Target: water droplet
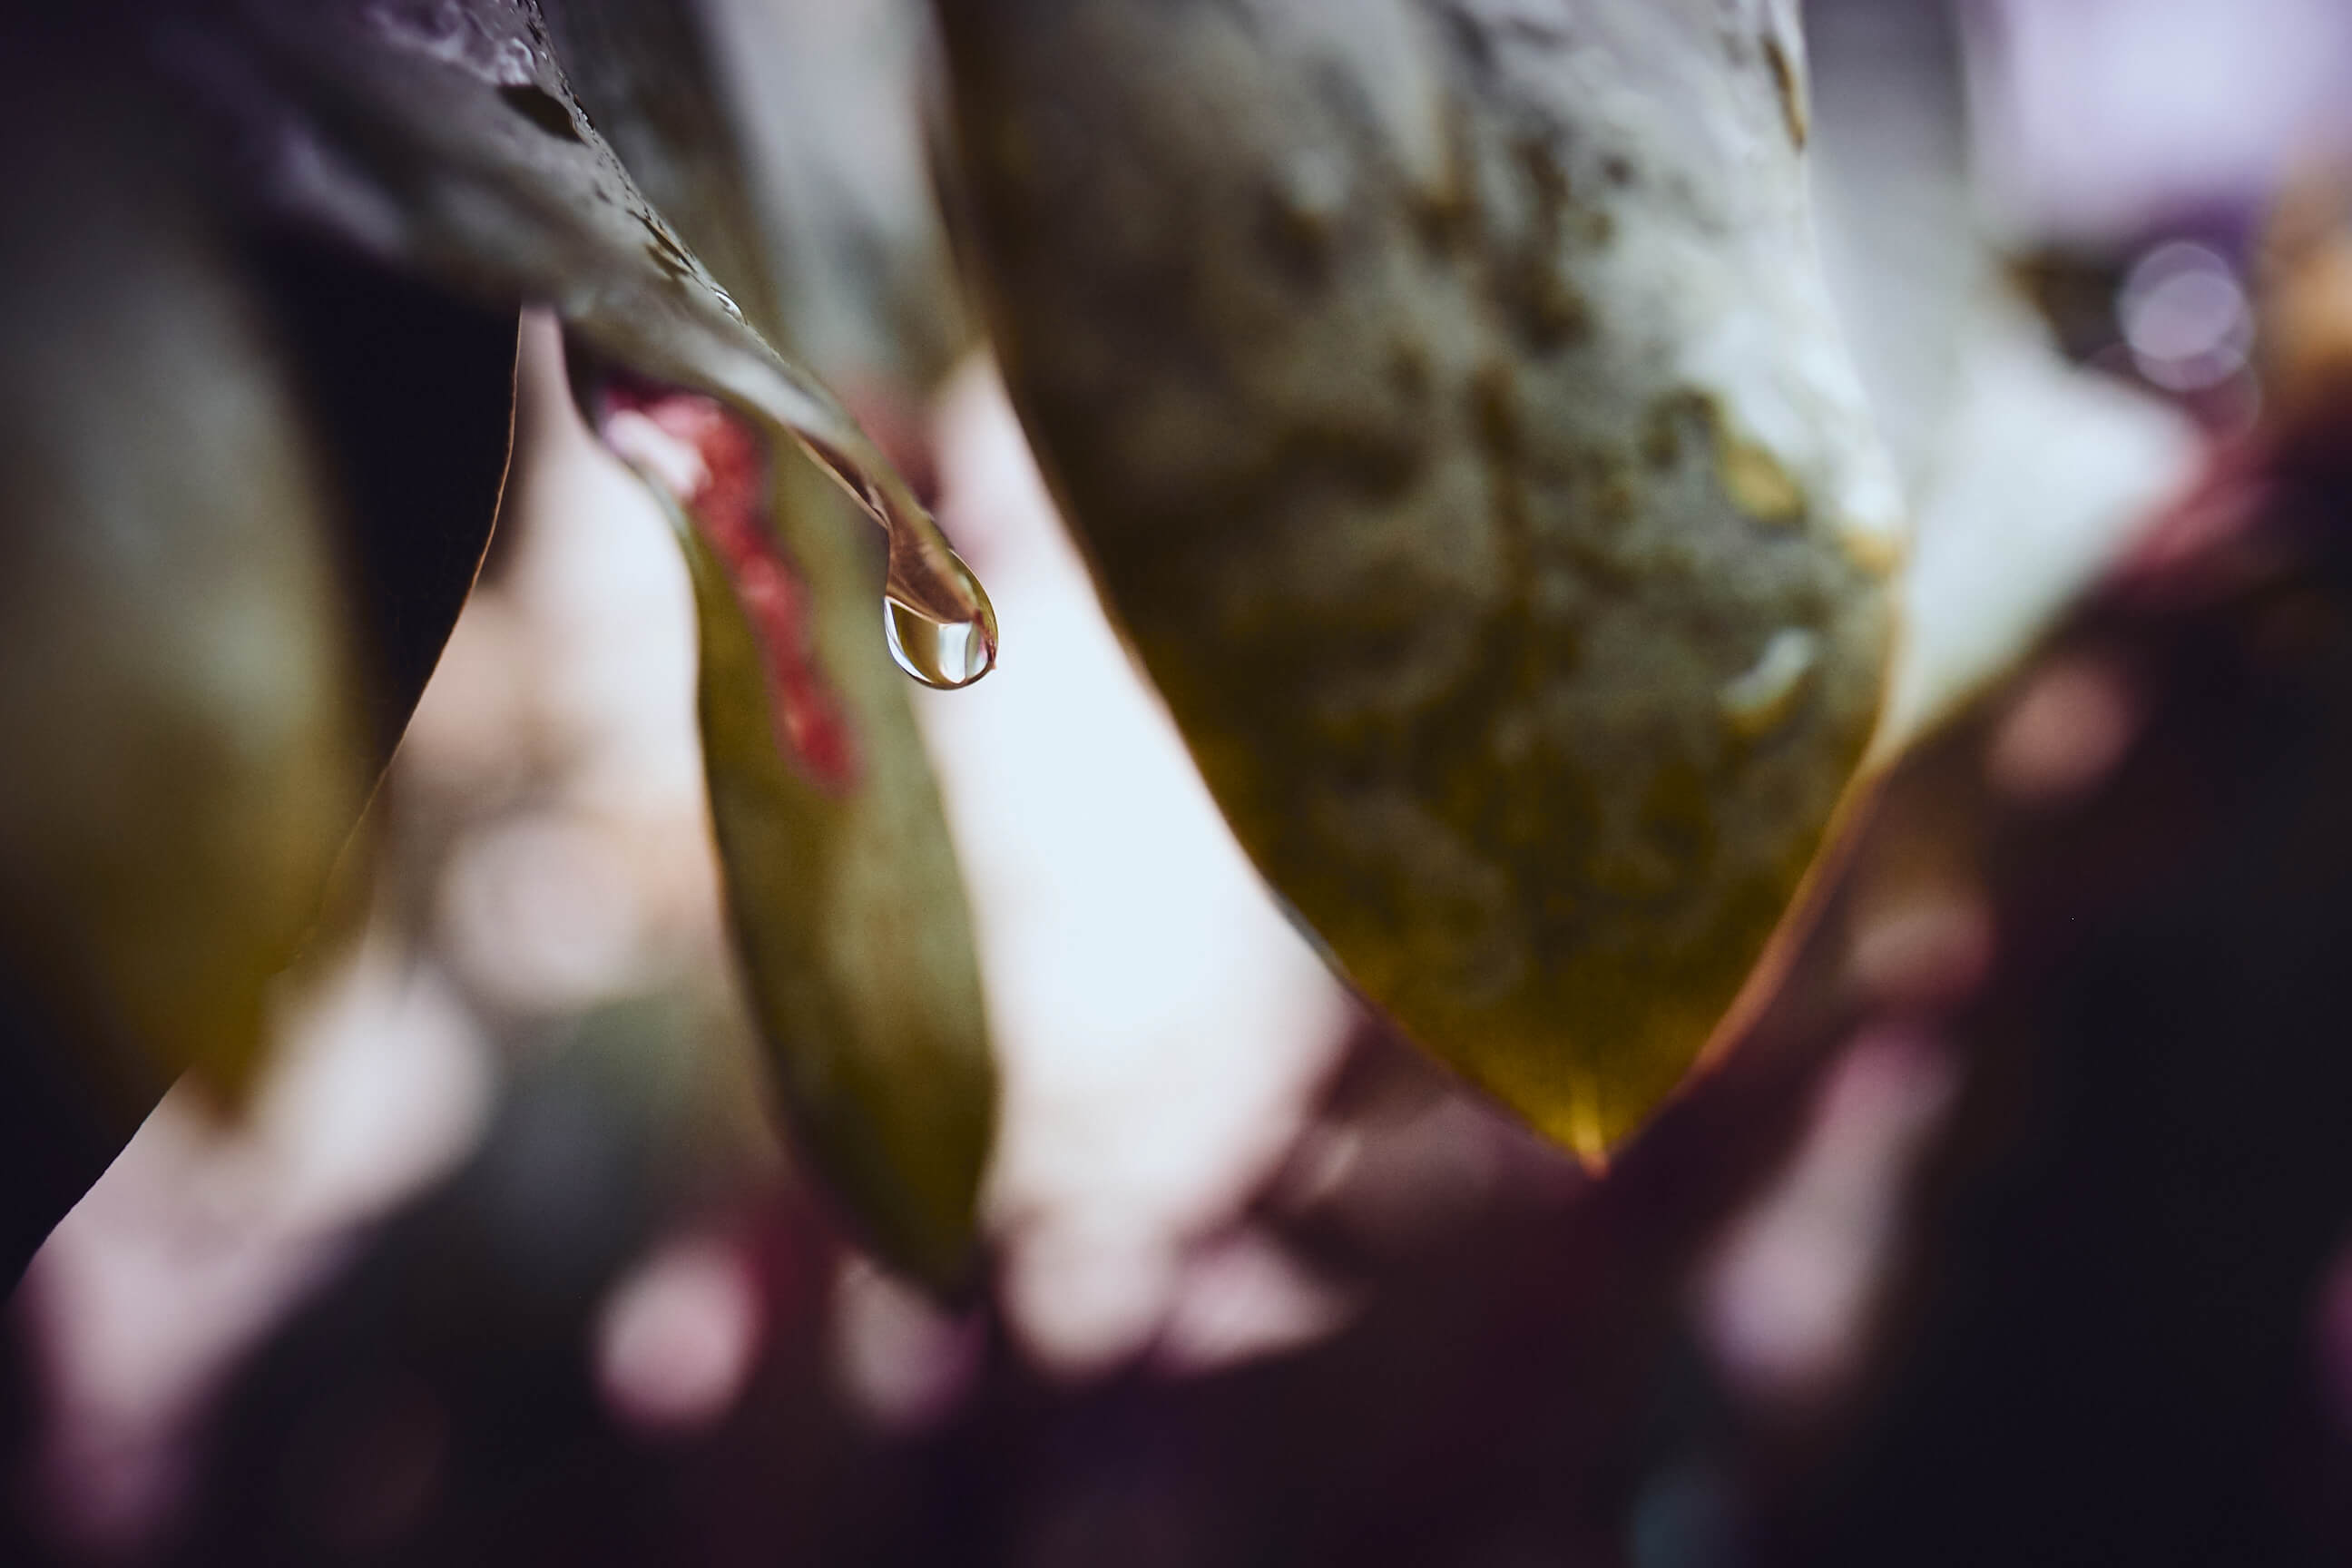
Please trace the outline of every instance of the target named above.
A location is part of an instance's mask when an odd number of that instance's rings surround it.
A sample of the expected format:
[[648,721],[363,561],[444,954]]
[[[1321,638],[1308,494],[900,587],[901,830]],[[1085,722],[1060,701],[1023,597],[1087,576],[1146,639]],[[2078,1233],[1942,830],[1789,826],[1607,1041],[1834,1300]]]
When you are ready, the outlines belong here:
[[677,282],[700,285],[688,291],[717,307],[705,324],[726,323],[717,340],[696,345],[712,363],[709,369],[688,365],[684,381],[706,388],[814,459],[886,534],[887,557],[885,584],[887,640],[897,663],[913,677],[943,690],[968,686],[994,668],[998,626],[985,591],[949,544],[906,480],[823,386],[780,357],[736,318],[730,301],[646,207],[634,213],[647,236],[653,260]]
[[998,633],[993,611],[979,584],[966,574],[970,587],[981,612],[971,619],[942,620],[889,593],[883,601],[886,638],[894,660],[910,676],[937,689],[957,689],[977,681],[995,667]]
[[995,668],[998,628],[993,609],[979,580],[955,553],[898,475],[838,411],[819,406],[824,424],[806,419],[784,426],[886,532],[887,557],[884,605],[888,646],[901,669],[935,689],[953,689],[973,683]]

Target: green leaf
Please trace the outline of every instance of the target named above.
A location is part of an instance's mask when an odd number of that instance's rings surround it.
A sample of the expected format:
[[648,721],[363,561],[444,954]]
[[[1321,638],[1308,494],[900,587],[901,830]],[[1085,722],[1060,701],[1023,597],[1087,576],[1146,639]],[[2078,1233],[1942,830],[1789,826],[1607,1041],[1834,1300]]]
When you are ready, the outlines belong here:
[[[997,1090],[964,893],[904,683],[874,651],[884,567],[860,523],[787,453],[769,464],[763,492],[746,496],[732,475],[710,486],[707,503],[740,515],[696,516],[696,497],[648,468],[645,478],[671,514],[694,576],[700,641],[698,703],[709,793],[734,931],[784,1112],[804,1161],[886,1261],[943,1292],[967,1282],[980,1184],[992,1139]],[[652,0],[576,0],[557,14],[556,38],[584,62],[594,110],[682,232],[715,258],[750,318],[780,338],[784,331],[739,146],[704,68],[707,44],[689,7]],[[788,577],[789,611],[748,619],[731,571]],[[690,408],[682,416],[711,447],[688,458],[730,468],[731,432]],[[585,404],[609,432],[611,412],[590,373]]]
[[1736,8],[1705,0],[1588,0],[1542,23],[1452,0],[1095,5],[1076,0],[940,0],[982,269],[1014,398],[1106,592],[1246,848],[1362,993],[1547,1133],[1595,1158],[1630,1133],[1689,1070],[1789,910],[1855,778],[1885,687],[1902,529],[1895,478],[1871,434],[1815,263],[1801,152],[1810,123],[1793,5]]
[[331,548],[341,509],[289,362],[173,125],[138,95],[136,79],[90,57],[23,51],[0,85],[7,102],[0,151],[9,198],[0,226],[0,333],[8,374],[0,388],[0,942],[48,1026],[93,1054],[79,1068],[126,1131],[187,1068],[232,1097],[251,1076],[258,1055],[263,987],[297,951],[364,795],[359,687]]
[[773,512],[812,608],[811,651],[854,735],[856,776],[847,788],[831,788],[786,760],[772,708],[766,654],[721,563],[685,510],[670,508],[693,574],[700,642],[698,700],[710,800],[739,951],[787,1120],[804,1161],[885,1260],[942,1292],[964,1286],[972,1257],[977,1194],[994,1132],[996,1084],[964,894],[902,678],[871,655],[873,553],[846,528],[843,504],[794,464],[776,478]]
[[0,1279],[10,1279],[184,1070],[233,1105],[258,1070],[265,987],[315,934],[329,874],[406,721],[479,565],[502,483],[509,433],[516,317],[457,300],[278,224],[231,198],[149,55],[125,39],[161,14],[96,5],[10,14],[0,36],[0,345],[10,376],[0,395],[0,1100],[7,1104]]

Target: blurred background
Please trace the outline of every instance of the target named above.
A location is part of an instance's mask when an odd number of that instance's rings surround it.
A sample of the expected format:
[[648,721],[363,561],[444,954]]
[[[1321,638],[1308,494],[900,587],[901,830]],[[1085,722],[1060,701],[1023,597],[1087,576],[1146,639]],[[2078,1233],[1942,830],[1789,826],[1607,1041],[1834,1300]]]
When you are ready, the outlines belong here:
[[2080,539],[2088,596],[2051,645],[1896,773],[1773,1004],[1605,1174],[1540,1145],[1357,1009],[1259,886],[1103,616],[956,290],[927,147],[928,43],[913,0],[730,0],[705,9],[769,201],[799,346],[920,479],[1002,616],[1003,667],[974,690],[917,697],[971,895],[1004,1087],[983,1289],[950,1313],[866,1262],[796,1179],[772,1121],[727,946],[693,715],[693,602],[667,524],[572,411],[553,326],[527,313],[515,458],[489,562],[375,804],[365,907],[276,996],[276,1060],[253,1116],[232,1129],[176,1091],[44,1247],[9,1305],[0,1406],[0,1561],[38,1565],[398,1563],[1612,1564],[2352,1562],[2352,1047],[2339,992],[2352,931],[2352,574],[2344,540],[2352,407],[2329,368],[2352,362],[2352,5],[2319,0],[1808,0],[1825,248],[1854,342],[1910,484],[1935,583],[1999,575],[2030,535]]

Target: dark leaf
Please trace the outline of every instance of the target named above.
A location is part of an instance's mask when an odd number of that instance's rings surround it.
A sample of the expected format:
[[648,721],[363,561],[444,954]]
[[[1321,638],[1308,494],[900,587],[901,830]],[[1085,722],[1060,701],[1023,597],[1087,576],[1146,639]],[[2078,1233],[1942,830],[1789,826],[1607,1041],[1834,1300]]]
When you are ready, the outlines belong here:
[[99,40],[66,26],[16,40],[0,74],[0,154],[10,199],[0,223],[0,728],[9,756],[0,773],[0,937],[40,1033],[82,1049],[74,1069],[26,1071],[84,1084],[119,1142],[183,1068],[233,1095],[250,1076],[258,1048],[262,989],[304,938],[331,867],[357,817],[366,782],[355,671],[332,555],[341,501],[308,417],[299,378],[175,127]]
[[268,225],[250,237],[244,256],[281,331],[308,416],[318,429],[343,504],[344,563],[363,661],[367,727],[375,770],[383,768],[404,730],[482,564],[503,489],[511,437],[517,329],[516,311],[482,307],[308,235]]
[[[614,368],[648,411],[684,414],[714,446],[687,439],[686,460],[724,469],[723,495],[647,473],[667,502],[734,529],[728,567],[765,573],[757,584],[709,574],[710,556],[693,532],[705,642],[702,702],[714,807],[736,927],[788,1112],[814,1169],[888,1259],[936,1286],[951,1285],[965,1266],[995,1105],[964,902],[901,682],[878,654],[887,600],[900,662],[940,686],[976,679],[993,659],[995,626],[984,596],[904,484],[823,389],[776,353],[613,154],[557,65],[551,31],[536,8],[509,3],[320,5],[255,0],[205,15],[197,79],[231,114],[273,205],[390,263],[488,301],[543,300],[557,309],[580,353]],[[704,86],[690,15],[664,5],[581,5],[562,14],[636,162],[772,331],[765,267],[727,131]],[[781,436],[791,436],[886,525],[887,557],[854,515],[807,487]]]
[[540,301],[554,307],[576,336],[642,376],[719,396],[807,451],[885,527],[889,540],[887,594],[908,614],[940,626],[973,629],[976,666],[948,671],[935,683],[960,684],[986,671],[996,633],[984,595],[903,481],[823,386],[777,354],[639,190],[573,98],[536,6],[512,0],[221,0],[210,5],[158,0],[163,33],[194,86],[236,136],[255,185],[276,205],[388,261],[491,302]]

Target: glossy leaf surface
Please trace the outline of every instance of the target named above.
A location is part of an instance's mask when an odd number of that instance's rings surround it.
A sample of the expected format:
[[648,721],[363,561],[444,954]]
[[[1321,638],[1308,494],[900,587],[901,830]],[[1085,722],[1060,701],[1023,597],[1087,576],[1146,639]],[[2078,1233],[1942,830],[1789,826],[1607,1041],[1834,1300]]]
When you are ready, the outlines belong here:
[[803,447],[884,527],[889,541],[887,588],[897,601],[944,626],[977,626],[992,658],[994,624],[985,595],[903,481],[823,386],[779,355],[643,195],[573,98],[538,8],[521,0],[226,0],[215,6],[189,5],[183,19],[199,87],[239,138],[260,186],[287,209],[390,261],[492,301],[533,300],[551,304],[582,340],[646,377],[720,396]]

